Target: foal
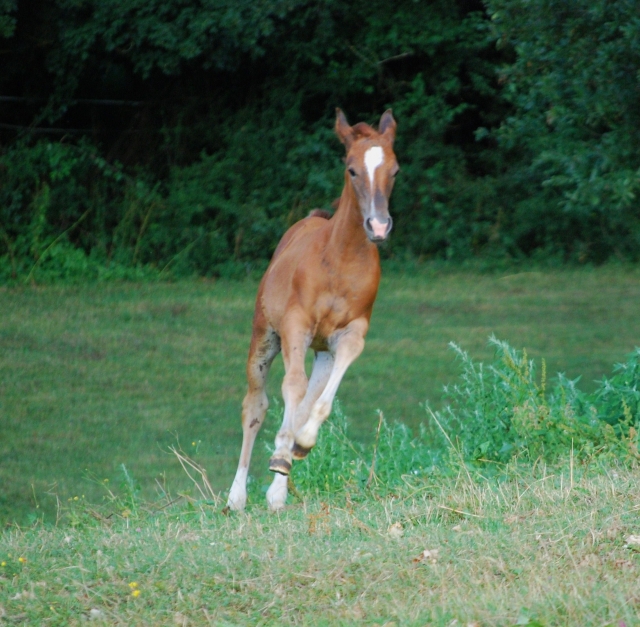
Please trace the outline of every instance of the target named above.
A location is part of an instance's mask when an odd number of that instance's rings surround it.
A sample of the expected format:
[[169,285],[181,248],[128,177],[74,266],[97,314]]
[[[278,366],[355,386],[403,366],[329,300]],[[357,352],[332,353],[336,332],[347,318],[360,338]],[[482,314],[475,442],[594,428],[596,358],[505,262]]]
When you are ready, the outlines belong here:
[[[268,407],[265,385],[270,365],[281,350],[286,373],[282,385],[284,420],[275,440],[276,449],[269,463],[270,470],[276,473],[267,494],[268,505],[274,510],[283,508],[287,494],[287,479],[293,459],[303,459],[316,443],[318,430],[330,413],[334,397],[346,370],[362,351],[380,279],[379,253],[376,244],[386,239],[393,225],[387,205],[399,167],[392,149],[397,125],[389,109],[382,115],[377,131],[365,123],[350,126],[341,110],[337,109],[335,131],[346,148],[345,182],[336,212],[330,220],[317,211],[294,225],[284,235],[259,286],[247,367],[248,390],[243,402],[242,420],[243,440],[238,468],[228,499],[229,509],[242,510],[246,503],[246,483],[252,448]],[[304,368],[305,354],[310,347],[316,353],[311,376],[308,380]]]

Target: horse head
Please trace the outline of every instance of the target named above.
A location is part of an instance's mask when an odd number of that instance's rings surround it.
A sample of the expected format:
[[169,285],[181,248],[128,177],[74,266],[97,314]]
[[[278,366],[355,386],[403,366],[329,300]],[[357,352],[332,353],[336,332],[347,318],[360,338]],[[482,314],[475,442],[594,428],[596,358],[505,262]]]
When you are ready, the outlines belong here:
[[377,131],[364,122],[350,126],[343,112],[337,108],[335,131],[346,148],[346,160],[345,184],[352,189],[363,217],[363,227],[368,238],[373,242],[381,242],[387,238],[392,228],[392,219],[389,212],[389,199],[393,188],[395,177],[399,168],[393,148],[396,130],[396,123],[389,108],[381,117]]

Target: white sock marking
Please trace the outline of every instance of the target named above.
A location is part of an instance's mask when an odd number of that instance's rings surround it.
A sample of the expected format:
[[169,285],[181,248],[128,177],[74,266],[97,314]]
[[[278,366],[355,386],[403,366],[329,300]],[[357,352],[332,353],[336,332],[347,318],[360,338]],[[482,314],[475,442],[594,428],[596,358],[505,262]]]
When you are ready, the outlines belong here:
[[233,510],[243,510],[246,504],[247,497],[246,490],[246,485],[248,473],[248,467],[239,467],[230,490],[227,505]]

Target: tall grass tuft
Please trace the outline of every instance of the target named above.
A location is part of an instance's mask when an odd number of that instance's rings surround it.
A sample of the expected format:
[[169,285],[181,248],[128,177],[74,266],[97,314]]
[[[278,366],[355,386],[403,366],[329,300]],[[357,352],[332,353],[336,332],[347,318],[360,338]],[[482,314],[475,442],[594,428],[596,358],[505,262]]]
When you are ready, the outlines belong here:
[[301,493],[317,495],[341,492],[345,490],[368,491],[389,491],[410,479],[426,475],[433,470],[442,453],[425,426],[421,426],[417,436],[404,424],[396,422],[389,423],[380,412],[375,440],[371,445],[365,446],[351,439],[348,430],[348,420],[339,403],[336,403],[331,418],[320,431],[317,444],[305,461],[294,464],[291,479],[295,490]]
[[612,425],[628,422],[637,423],[640,416],[640,348],[636,348],[634,352],[629,355],[626,363],[619,363],[614,366],[614,375],[609,379],[603,378],[595,392],[590,398],[591,402],[598,408],[598,417]]
[[363,486],[367,479],[368,470],[365,460],[365,452],[362,445],[352,440],[348,434],[348,421],[339,403],[335,402],[331,417],[319,432],[317,443],[310,455],[303,461],[294,464],[291,476],[291,481],[296,489],[307,494],[322,494],[338,492],[349,486]]

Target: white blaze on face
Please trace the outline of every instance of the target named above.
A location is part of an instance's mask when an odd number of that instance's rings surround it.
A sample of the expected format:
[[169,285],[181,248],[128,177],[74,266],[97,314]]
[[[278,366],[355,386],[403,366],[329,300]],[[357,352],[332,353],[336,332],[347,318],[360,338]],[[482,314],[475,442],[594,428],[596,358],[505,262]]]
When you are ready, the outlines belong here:
[[370,148],[365,152],[364,161],[369,180],[372,193],[373,194],[375,170],[384,162],[384,154],[382,148],[378,146],[375,146]]
[[375,236],[384,239],[387,231],[387,223],[381,223],[377,218],[375,214],[374,196],[374,182],[375,172],[378,167],[384,163],[384,154],[382,148],[378,146],[370,147],[365,153],[364,161],[370,184],[371,195],[370,202],[370,219],[369,223]]

